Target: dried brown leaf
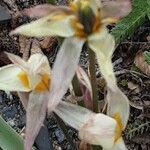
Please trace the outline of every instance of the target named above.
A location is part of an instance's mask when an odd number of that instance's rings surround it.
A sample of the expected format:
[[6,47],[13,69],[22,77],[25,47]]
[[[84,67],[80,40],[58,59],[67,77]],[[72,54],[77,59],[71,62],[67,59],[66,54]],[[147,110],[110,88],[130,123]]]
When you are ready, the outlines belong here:
[[57,43],[57,39],[53,37],[47,37],[43,39],[40,43],[40,45],[42,49],[46,49],[51,48],[49,49],[53,48],[53,46]]
[[149,64],[145,61],[144,57],[144,53],[142,51],[138,51],[138,53],[136,54],[134,62],[137,67],[144,73],[148,76],[150,77],[150,65],[147,65]]
[[91,146],[85,142],[83,141],[80,142],[79,150],[91,150]]
[[31,51],[31,55],[37,53],[42,53],[40,46],[39,41],[34,39],[32,42],[31,50],[29,51]]

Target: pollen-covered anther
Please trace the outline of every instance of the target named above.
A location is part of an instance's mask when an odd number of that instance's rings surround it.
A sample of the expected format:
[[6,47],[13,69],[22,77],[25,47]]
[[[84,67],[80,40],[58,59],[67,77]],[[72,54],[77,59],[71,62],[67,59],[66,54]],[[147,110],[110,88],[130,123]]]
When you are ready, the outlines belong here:
[[25,71],[21,71],[18,75],[18,77],[23,85],[25,87],[30,89],[32,90],[30,91],[42,92],[48,90],[49,90],[50,80],[49,74],[46,74],[46,73],[42,75],[41,74],[41,79],[39,83],[36,85],[34,89],[31,89],[29,80],[27,73]]
[[75,31],[75,35],[80,38],[86,38],[87,36],[87,35],[84,31],[84,27],[80,22],[78,19],[79,18],[74,18],[71,20],[71,24]]
[[119,113],[115,113],[113,118],[115,119],[117,123],[115,131],[115,135],[114,138],[115,142],[122,136],[123,126],[120,115]]
[[29,83],[28,77],[26,72],[25,71],[21,71],[18,75],[18,77],[22,83],[24,87],[29,88],[30,88]]
[[51,81],[48,74],[43,74],[45,75],[42,75],[41,81],[38,83],[34,90],[38,92],[43,92],[41,91],[49,90],[50,81]]

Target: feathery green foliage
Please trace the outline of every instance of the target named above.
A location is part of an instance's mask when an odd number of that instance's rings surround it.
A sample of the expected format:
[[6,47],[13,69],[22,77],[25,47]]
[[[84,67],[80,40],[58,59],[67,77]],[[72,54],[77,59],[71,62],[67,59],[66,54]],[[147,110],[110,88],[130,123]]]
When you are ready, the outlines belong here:
[[150,65],[150,52],[146,51],[144,53],[144,58],[146,62]]
[[5,150],[23,150],[23,139],[9,126],[0,115],[0,148],[4,149]]
[[147,15],[150,16],[150,5],[148,4],[148,0],[132,0],[132,12],[127,16],[121,20],[120,20],[116,26],[112,31],[112,33],[114,36],[116,40],[117,45],[118,44],[126,38],[129,37],[131,37],[135,31],[140,25],[144,23],[145,20]]

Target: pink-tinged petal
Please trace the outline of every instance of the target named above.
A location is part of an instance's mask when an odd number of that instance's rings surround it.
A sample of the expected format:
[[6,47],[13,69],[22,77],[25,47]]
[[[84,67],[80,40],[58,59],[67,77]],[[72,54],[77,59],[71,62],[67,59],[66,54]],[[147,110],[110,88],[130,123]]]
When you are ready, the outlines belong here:
[[18,95],[23,106],[26,111],[28,103],[29,98],[29,94],[31,93],[27,92],[18,92]]
[[20,57],[16,55],[6,52],[5,52],[8,57],[12,62],[13,63],[25,71],[28,70],[27,63]]
[[47,105],[49,94],[49,92],[47,91],[45,92],[38,93],[34,92],[30,93],[29,98],[26,114],[27,121],[26,124],[26,128],[25,145],[25,150],[31,150],[31,148],[38,133],[42,125],[46,115]]
[[100,113],[96,114],[89,110],[80,106],[73,104],[61,101],[54,111],[59,117],[63,119],[66,123],[74,128],[79,131],[79,138],[87,143],[96,145],[100,145],[103,147],[108,148],[112,148],[114,144],[114,139],[116,128],[117,123],[114,119],[110,117]]
[[119,115],[120,119],[121,119],[121,123],[123,127],[124,130],[128,121],[130,108],[128,99],[124,93],[116,86],[115,90],[114,91],[108,88],[107,91],[107,96],[106,98],[108,102],[107,114],[112,117],[116,116],[114,115]]
[[43,17],[50,14],[50,13],[59,12],[65,13],[69,14],[67,13],[72,13],[71,9],[69,7],[63,6],[58,6],[47,4],[43,4],[41,5],[37,5],[37,6],[26,9],[23,10],[22,13],[23,14],[28,16],[32,18],[36,18],[39,17],[37,18]]
[[76,69],[77,76],[79,80],[81,89],[83,96],[84,103],[86,107],[87,108],[92,110],[93,108],[92,93],[92,89],[90,81],[88,76],[84,70],[79,66],[77,70]]
[[104,17],[111,17],[120,18],[128,15],[131,11],[131,0],[102,0],[102,4],[103,6],[102,10]]
[[54,107],[60,102],[64,95],[67,91],[68,88],[71,83],[73,77],[77,68],[78,63],[80,55],[83,45],[85,41],[81,39],[75,38],[77,37],[71,37],[73,38],[69,38],[65,39],[57,55],[52,71],[52,81],[51,90],[49,98],[48,110],[51,111],[56,108]]
[[57,115],[69,125],[76,129],[76,130],[80,130],[80,129],[85,123],[86,122],[95,114],[93,112],[83,107],[67,102],[63,101],[61,101],[57,106],[55,110],[54,111]]

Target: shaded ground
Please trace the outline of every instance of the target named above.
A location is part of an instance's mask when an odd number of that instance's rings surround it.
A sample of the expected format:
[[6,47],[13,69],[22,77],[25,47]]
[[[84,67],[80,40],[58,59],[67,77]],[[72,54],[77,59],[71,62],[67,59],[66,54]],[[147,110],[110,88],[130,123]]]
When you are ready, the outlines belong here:
[[[131,39],[127,39],[118,46],[113,57],[114,67],[117,77],[119,86],[129,98],[131,102],[131,113],[128,125],[126,130],[124,134],[125,141],[128,146],[129,150],[150,150],[150,78],[138,71],[134,64],[134,58],[136,54],[139,50],[143,51],[147,50],[148,52],[150,49],[150,42],[148,38],[150,35],[150,24],[147,20],[135,33]],[[3,117],[19,134],[25,125],[25,113],[15,92],[10,94],[0,90],[0,113]],[[18,18],[20,19],[13,18],[9,21],[5,22],[0,22],[0,66],[6,65],[11,62],[3,55],[3,51],[7,51],[21,56],[24,55],[20,51],[21,47],[20,42],[18,37],[10,37],[9,32],[14,28],[24,23],[29,21],[29,18],[23,17]],[[52,139],[55,149],[60,149],[60,147],[64,150],[72,150],[71,146],[68,143],[61,129],[60,129],[54,116],[52,116],[47,120],[47,124],[49,132],[49,139]],[[0,0],[0,4],[9,10],[12,14],[15,13],[16,9],[21,10],[24,8],[39,4],[44,2],[44,0],[37,1],[35,0],[17,0],[13,8],[8,4],[4,3]],[[53,62],[59,47],[57,41],[54,40],[53,44],[51,46],[42,49],[44,53],[48,56],[48,58],[51,63]],[[80,63],[82,67],[87,68],[87,51],[82,51]],[[77,138],[76,132],[68,127],[68,132],[71,137]],[[101,85],[98,81],[99,89],[99,97],[103,102],[103,93],[101,90]],[[30,38],[26,41],[33,43],[33,39]],[[100,77],[99,71],[97,71],[97,77]],[[30,49],[32,44],[29,44]]]

